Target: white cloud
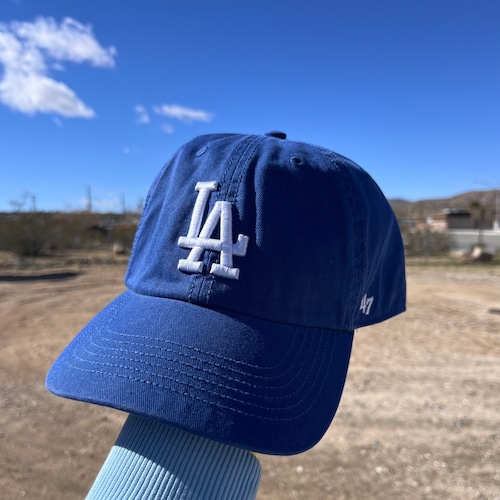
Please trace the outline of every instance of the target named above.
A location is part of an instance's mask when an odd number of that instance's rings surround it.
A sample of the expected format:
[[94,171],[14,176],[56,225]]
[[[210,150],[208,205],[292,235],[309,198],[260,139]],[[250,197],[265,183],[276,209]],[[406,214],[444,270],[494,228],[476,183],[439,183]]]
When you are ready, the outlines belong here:
[[138,106],[135,106],[134,110],[137,116],[137,123],[142,124],[146,124],[150,122],[150,117],[145,107],[141,105],[136,105]]
[[114,211],[122,207],[123,204],[121,199],[118,197],[112,197],[108,199],[104,199],[92,200],[92,206],[94,210],[99,211]]
[[195,121],[208,122],[212,121],[214,115],[213,114],[203,110],[192,109],[175,104],[166,104],[159,106],[155,106],[153,109],[156,114],[172,118],[189,123]]
[[[112,193],[105,193],[104,197],[100,197],[92,198],[92,210],[99,212],[111,212],[119,210],[123,207],[123,199],[116,194]],[[78,206],[87,209],[89,201],[88,198],[80,198],[78,202]]]
[[0,83],[0,102],[25,114],[48,113],[69,117],[92,118],[96,113],[78,98],[75,92],[62,82],[49,77],[49,67],[60,71],[65,70],[62,61],[77,63],[88,63],[95,67],[113,67],[115,63],[114,59],[116,52],[114,47],[103,48],[94,37],[91,26],[86,26],[71,18],[66,18],[58,25],[54,19],[41,17],[32,22],[11,22],[10,24],[0,23],[0,63],[5,67]]
[[161,127],[161,129],[164,133],[169,134],[173,134],[175,130],[173,126],[169,124],[163,124]]
[[122,152],[127,155],[132,154],[138,151],[138,147],[134,144],[132,145],[127,145],[123,147]]
[[116,52],[114,46],[107,49],[101,47],[93,35],[91,25],[86,26],[71,18],[65,18],[59,26],[53,18],[38,18],[34,23],[25,22],[21,23],[15,22],[11,23],[11,29],[19,38],[25,40],[34,46],[47,52],[48,55],[57,60],[67,60],[79,63],[84,62],[90,62],[93,66],[110,67],[115,66],[114,59]]
[[34,114],[35,112],[46,113],[52,113],[67,117],[72,117],[91,118],[95,116],[95,112],[81,101],[72,90],[63,83],[53,80],[43,75],[38,74],[6,73],[4,80],[0,84],[0,98],[4,103],[17,110],[27,114]]

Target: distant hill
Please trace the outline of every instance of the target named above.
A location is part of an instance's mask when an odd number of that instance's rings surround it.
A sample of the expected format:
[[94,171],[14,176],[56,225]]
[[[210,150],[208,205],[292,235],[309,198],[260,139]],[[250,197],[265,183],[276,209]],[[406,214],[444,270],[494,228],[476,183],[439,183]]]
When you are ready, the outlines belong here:
[[[494,210],[495,204],[495,191],[491,190],[489,191],[482,190],[478,191],[470,191],[447,198],[432,199],[428,199],[411,202],[403,199],[390,199],[389,201],[394,210],[400,213],[404,211],[412,215],[429,215],[439,213],[446,209],[463,209],[468,210],[472,202],[478,202],[484,207]],[[497,194],[500,198],[500,193]]]
[[[495,208],[495,190],[480,190],[478,191],[470,191],[446,198],[430,199],[411,201],[399,198],[388,199],[395,212],[409,214],[415,216],[425,216],[440,213],[445,209],[463,209],[468,210],[472,202],[478,202],[485,208],[493,212]],[[137,224],[140,214],[138,213],[131,213],[123,214],[119,213],[81,212],[73,212],[58,211],[54,212],[46,212],[52,214],[56,219],[77,220],[85,220],[91,225],[107,226],[111,227],[118,224]],[[21,213],[27,214],[30,211],[11,212],[0,212],[0,222],[15,219]],[[498,193],[498,207],[500,211],[500,190]]]

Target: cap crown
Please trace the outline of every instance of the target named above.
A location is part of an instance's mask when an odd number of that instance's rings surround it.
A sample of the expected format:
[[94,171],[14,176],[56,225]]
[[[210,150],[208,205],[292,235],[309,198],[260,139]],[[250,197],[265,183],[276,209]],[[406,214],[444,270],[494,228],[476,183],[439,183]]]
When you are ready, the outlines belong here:
[[347,158],[322,148],[269,136],[219,134],[199,137],[182,147],[156,178],[149,192],[134,244],[126,279],[127,287],[138,294],[176,299],[207,307],[285,324],[347,331],[384,320],[405,310],[405,287],[404,258],[399,228],[391,207],[376,184],[366,172]]

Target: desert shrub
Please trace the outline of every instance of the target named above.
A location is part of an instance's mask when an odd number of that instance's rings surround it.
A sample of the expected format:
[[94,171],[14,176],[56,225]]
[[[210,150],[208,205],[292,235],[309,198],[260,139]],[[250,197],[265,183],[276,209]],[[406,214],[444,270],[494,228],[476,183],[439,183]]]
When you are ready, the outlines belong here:
[[49,225],[50,215],[39,212],[35,213],[24,212],[9,215],[11,217],[6,217],[2,222],[0,249],[10,251],[23,256],[38,256],[43,254],[46,249],[50,232]]
[[137,228],[135,225],[116,225],[112,230],[111,237],[113,242],[121,246],[126,253],[128,253],[132,247],[133,242]]
[[90,249],[104,245],[110,245],[116,242],[127,251],[131,248],[137,227],[135,223],[125,224],[116,224],[114,220],[103,225],[99,221],[104,217],[100,214],[28,212],[20,211],[0,214],[0,250],[12,252],[20,256],[39,256],[69,250]]

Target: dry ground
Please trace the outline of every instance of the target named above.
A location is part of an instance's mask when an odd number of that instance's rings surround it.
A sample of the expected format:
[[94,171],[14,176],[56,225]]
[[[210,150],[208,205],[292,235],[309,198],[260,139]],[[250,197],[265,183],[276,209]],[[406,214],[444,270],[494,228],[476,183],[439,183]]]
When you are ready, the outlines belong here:
[[[330,429],[321,442],[309,452],[293,457],[259,456],[264,471],[258,499],[500,499],[500,267],[457,266],[453,267],[408,266],[408,312],[380,325],[360,330],[356,334],[350,370],[342,402]],[[76,499],[84,497],[121,428],[125,415],[117,411],[54,397],[44,389],[44,377],[52,361],[76,333],[107,303],[123,290],[124,264],[23,271],[0,269],[0,499]],[[63,272],[67,275],[46,276]]]

